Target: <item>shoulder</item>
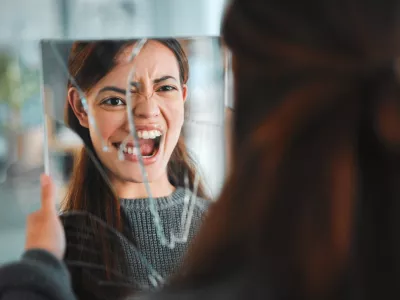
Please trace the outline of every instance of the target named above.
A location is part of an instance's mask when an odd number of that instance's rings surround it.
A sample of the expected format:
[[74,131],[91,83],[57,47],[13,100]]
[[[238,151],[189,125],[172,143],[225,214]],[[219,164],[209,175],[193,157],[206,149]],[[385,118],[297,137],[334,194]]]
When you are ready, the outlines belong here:
[[83,226],[87,224],[89,218],[89,214],[85,212],[75,212],[63,211],[59,213],[59,217],[63,226],[66,229],[70,227],[73,228],[77,228]]
[[[43,250],[36,249],[26,251],[20,261],[3,266],[0,270],[0,294],[3,295],[3,292],[14,292],[12,294],[21,296],[9,299],[23,299],[21,295],[32,297],[32,299],[75,299],[71,287],[70,277],[66,266],[58,259],[48,252]],[[34,296],[39,294],[44,295],[43,298]]]
[[77,210],[75,211],[59,211],[58,215],[61,221],[64,225],[76,225],[78,224],[83,225],[89,223],[87,222],[92,222],[98,219],[96,216],[87,211],[81,211]]

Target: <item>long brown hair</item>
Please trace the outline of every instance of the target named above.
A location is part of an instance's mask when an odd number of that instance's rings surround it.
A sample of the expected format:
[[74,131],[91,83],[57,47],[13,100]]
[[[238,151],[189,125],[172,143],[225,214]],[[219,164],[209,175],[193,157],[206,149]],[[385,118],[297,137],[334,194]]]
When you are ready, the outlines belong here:
[[[104,221],[109,226],[119,231],[123,231],[123,222],[121,217],[119,200],[113,189],[99,171],[98,167],[101,162],[96,154],[87,128],[81,126],[68,101],[66,101],[65,114],[65,123],[80,136],[85,146],[76,158],[67,194],[62,204],[62,212],[81,211],[89,213]],[[114,67],[117,55],[126,47],[136,42],[131,40],[117,41],[75,42],[70,52],[68,63],[68,71],[81,91],[86,92]],[[183,137],[181,136],[171,156],[167,169],[169,179],[174,186],[185,186],[185,176],[188,175],[189,187],[193,191],[195,177],[197,172],[195,164],[187,150]],[[79,225],[73,224],[84,233],[89,225],[96,233],[94,237],[103,253],[96,263],[102,265],[106,268],[106,277],[111,278],[110,270],[117,265],[125,265],[119,261],[122,257],[117,245],[112,245],[107,239],[105,230],[95,225],[92,220]],[[186,84],[189,77],[189,66],[187,57],[179,42],[174,39],[154,39],[158,42],[166,46],[175,54],[179,67],[181,84]],[[93,263],[93,257],[85,256],[80,249],[71,248],[67,250],[66,259],[79,260]],[[197,191],[198,196],[206,199],[207,197],[203,184],[200,179]],[[83,278],[75,273],[75,282],[80,285],[79,281]],[[73,83],[69,80],[67,88],[74,87]],[[83,242],[81,240],[74,240],[75,245]],[[70,227],[72,221],[68,223]]]
[[176,287],[197,285],[203,288],[244,269],[251,271],[245,297],[257,299],[269,296],[286,299],[341,298],[340,292],[352,292],[356,298],[367,299],[383,298],[393,293],[399,298],[398,282],[400,278],[399,229],[400,162],[399,155],[400,133],[387,125],[377,126],[391,115],[392,123],[400,125],[399,85],[394,63],[400,54],[400,2],[393,0],[383,1],[289,1],[234,0],[228,10],[223,26],[223,36],[233,54],[235,85],[235,104],[232,169],[231,176],[201,229],[189,254],[182,275],[174,281]]

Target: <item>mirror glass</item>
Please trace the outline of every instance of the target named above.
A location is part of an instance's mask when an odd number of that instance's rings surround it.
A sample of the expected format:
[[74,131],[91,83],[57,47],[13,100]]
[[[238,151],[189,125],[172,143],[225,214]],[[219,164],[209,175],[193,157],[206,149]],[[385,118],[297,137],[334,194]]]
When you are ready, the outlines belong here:
[[225,118],[229,84],[227,84],[229,61],[219,37],[187,38],[151,38],[114,40],[45,40],[41,41],[43,103],[45,131],[44,167],[56,181],[60,213],[67,232],[67,254],[65,260],[78,284],[91,289],[111,285],[117,288],[150,289],[162,287],[179,267],[183,256],[200,226],[209,207],[219,194],[225,179],[227,159],[226,154]]

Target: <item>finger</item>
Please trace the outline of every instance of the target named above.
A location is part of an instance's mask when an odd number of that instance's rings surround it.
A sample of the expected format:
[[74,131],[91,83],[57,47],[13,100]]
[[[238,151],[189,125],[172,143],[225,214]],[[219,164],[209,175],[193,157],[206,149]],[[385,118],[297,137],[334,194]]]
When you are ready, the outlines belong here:
[[41,189],[42,209],[44,210],[51,211],[55,211],[54,194],[54,188],[53,183],[51,179],[48,175],[42,174],[41,179]]

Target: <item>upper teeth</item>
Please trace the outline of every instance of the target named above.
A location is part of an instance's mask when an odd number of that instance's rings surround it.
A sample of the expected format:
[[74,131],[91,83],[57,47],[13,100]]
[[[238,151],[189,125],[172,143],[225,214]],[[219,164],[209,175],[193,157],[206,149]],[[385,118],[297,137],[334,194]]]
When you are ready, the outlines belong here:
[[144,139],[155,139],[155,138],[160,136],[163,134],[158,130],[143,131],[145,130],[141,131],[138,131],[137,133],[139,138]]

